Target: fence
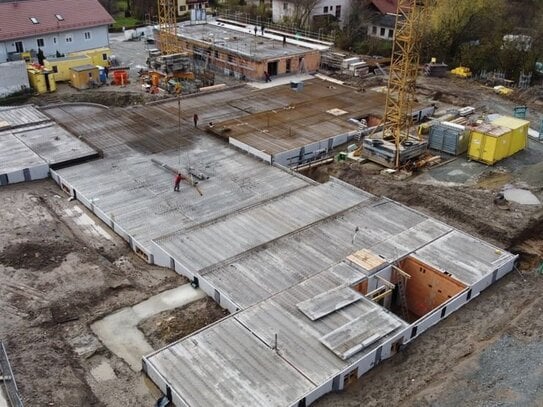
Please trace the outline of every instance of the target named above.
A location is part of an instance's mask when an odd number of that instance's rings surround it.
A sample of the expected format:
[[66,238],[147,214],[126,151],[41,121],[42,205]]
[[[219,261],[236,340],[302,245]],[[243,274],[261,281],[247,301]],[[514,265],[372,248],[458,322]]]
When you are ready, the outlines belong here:
[[255,26],[260,27],[264,26],[266,29],[275,30],[302,37],[333,43],[335,35],[333,34],[325,34],[320,31],[316,32],[297,27],[293,24],[281,24],[272,22],[271,19],[252,18],[249,13],[233,11],[227,9],[219,11],[218,18],[221,18]]
[[7,398],[8,406],[13,407],[23,407],[22,400],[20,396],[7,354],[5,347],[2,341],[0,341],[0,379],[3,383],[3,385],[0,389],[1,393],[3,387]]

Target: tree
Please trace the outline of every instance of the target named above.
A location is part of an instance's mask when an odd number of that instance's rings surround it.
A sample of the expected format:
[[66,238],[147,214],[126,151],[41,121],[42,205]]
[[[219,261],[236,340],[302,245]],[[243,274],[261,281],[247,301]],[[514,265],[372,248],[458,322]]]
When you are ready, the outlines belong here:
[[370,13],[368,8],[371,1],[369,0],[351,0],[350,6],[351,10],[345,23],[342,30],[339,33],[336,39],[336,45],[341,48],[346,49],[356,48],[355,44],[364,41],[367,37],[367,29],[372,20],[374,15]]
[[460,47],[464,44],[492,37],[503,35],[506,23],[505,14],[505,0],[439,0],[432,3],[429,10],[429,27],[426,38],[429,45],[429,50],[440,60],[453,61],[457,63],[462,63],[458,60]]
[[294,6],[294,12],[291,18],[294,25],[301,28],[305,28],[309,27],[310,23],[310,19],[309,18],[312,11],[319,2],[321,0],[293,0],[292,2]]

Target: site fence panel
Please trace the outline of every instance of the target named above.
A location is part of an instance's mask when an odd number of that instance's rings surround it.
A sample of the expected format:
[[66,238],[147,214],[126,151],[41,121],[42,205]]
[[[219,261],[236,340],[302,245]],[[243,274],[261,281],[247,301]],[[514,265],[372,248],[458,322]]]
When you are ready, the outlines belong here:
[[0,393],[3,389],[10,407],[23,407],[23,403],[18,390],[5,347],[2,341],[0,341],[0,377],[2,384],[0,388]]

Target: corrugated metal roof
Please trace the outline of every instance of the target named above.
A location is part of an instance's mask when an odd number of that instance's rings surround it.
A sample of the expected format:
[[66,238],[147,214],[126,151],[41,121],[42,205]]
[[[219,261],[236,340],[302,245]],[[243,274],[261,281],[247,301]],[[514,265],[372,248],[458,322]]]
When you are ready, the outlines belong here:
[[[14,2],[0,3],[0,40],[18,39],[41,34],[60,32],[80,28],[93,27],[111,24],[115,21],[97,0],[27,0]],[[33,23],[32,18],[38,23]],[[62,19],[57,18],[58,14]]]

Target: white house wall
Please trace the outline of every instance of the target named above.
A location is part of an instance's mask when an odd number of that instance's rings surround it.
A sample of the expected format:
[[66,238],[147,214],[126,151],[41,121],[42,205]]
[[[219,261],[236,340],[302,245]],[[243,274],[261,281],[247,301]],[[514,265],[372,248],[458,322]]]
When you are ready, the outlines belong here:
[[[57,33],[39,35],[20,39],[16,39],[0,42],[0,63],[7,61],[8,54],[12,52],[16,52],[16,42],[22,40],[24,52],[32,50],[37,52],[38,48],[37,39],[43,39],[45,45],[41,48],[46,56],[51,56],[55,55],[57,51],[63,54],[97,48],[106,47],[109,45],[108,29],[107,25],[103,26],[70,30]],[[90,38],[85,40],[85,33],[90,33]],[[71,38],[71,42],[66,41],[67,38]]]
[[[320,0],[310,14],[310,20],[316,15],[323,15],[327,14],[335,16],[337,6],[341,6],[340,22],[343,23],[347,21],[351,6],[351,0]],[[277,0],[279,1],[272,1],[272,22],[281,23],[285,17],[291,17],[294,13],[295,8],[292,2]],[[327,8],[327,13],[323,12],[325,7]]]

